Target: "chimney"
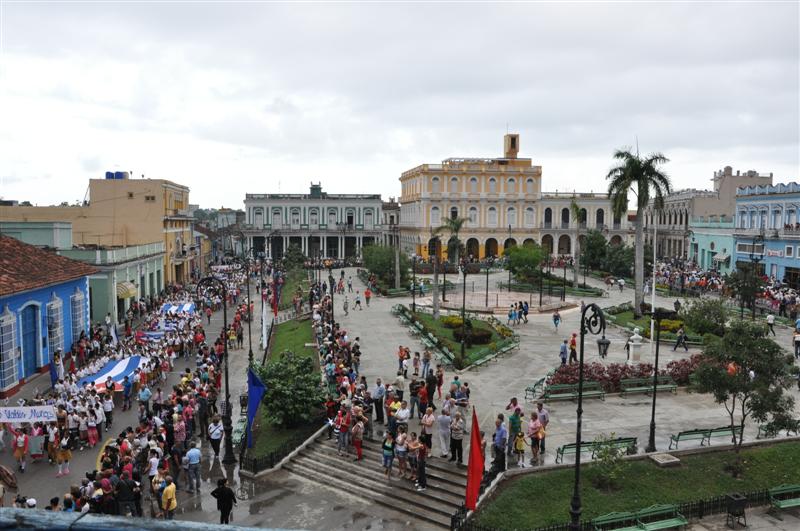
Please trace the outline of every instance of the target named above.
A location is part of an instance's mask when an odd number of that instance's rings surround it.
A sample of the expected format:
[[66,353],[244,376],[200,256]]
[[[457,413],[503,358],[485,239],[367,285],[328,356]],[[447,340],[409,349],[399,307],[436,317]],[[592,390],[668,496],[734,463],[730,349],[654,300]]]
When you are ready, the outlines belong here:
[[516,159],[519,149],[519,134],[506,134],[504,137],[504,157],[508,159]]

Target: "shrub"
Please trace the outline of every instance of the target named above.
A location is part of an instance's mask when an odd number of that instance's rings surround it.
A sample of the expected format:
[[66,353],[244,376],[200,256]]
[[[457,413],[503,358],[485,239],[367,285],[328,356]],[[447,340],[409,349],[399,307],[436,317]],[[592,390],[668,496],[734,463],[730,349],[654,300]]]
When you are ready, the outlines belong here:
[[441,324],[445,327],[450,329],[461,328],[462,324],[462,320],[460,316],[448,316],[440,318]]
[[683,321],[677,320],[665,319],[661,321],[661,326],[660,328],[662,332],[666,331],[668,332],[677,333],[678,329],[680,329],[683,325]]
[[617,315],[629,311],[633,311],[633,304],[628,302],[619,305],[608,307],[603,309],[604,313],[612,315]]
[[[467,346],[476,345],[482,345],[490,343],[492,336],[491,330],[480,328],[472,328],[466,330],[466,342]],[[462,331],[460,327],[453,330],[453,336],[456,341],[460,343],[462,335]]]
[[702,354],[696,354],[687,359],[675,360],[668,363],[666,369],[667,374],[674,380],[677,385],[688,385],[690,382],[690,376],[696,370],[702,359]]
[[703,335],[709,333],[720,337],[724,335],[727,316],[724,302],[720,299],[697,299],[686,305],[682,309],[680,313],[683,320],[692,324],[692,329],[698,333]]
[[608,436],[602,434],[594,440],[596,460],[593,467],[591,467],[592,481],[596,488],[603,489],[609,491],[614,489],[618,480],[624,473],[627,464],[623,457],[625,454],[625,449],[614,445],[615,433],[613,432]]

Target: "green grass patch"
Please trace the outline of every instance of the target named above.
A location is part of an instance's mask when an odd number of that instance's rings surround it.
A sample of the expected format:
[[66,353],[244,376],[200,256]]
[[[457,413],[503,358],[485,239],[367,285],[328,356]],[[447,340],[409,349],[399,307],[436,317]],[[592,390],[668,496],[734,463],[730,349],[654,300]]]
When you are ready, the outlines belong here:
[[[433,332],[440,340],[444,340],[452,352],[456,353],[460,352],[460,343],[454,339],[454,330],[446,327],[441,322],[441,316],[439,320],[435,320],[432,315],[424,313],[416,313],[416,318],[427,328]],[[474,329],[479,329],[491,331],[492,337],[490,344],[474,345],[464,350],[467,360],[467,364],[475,362],[484,354],[486,349],[492,347],[492,343],[497,344],[503,339],[489,324],[484,321],[477,319],[472,319],[472,325]]]
[[270,359],[287,350],[293,352],[298,356],[309,357],[316,357],[316,352],[314,348],[310,347],[305,347],[305,343],[313,343],[313,335],[310,320],[306,319],[299,320],[293,319],[280,324],[275,325],[275,329],[273,332],[273,340],[270,352]]
[[[681,457],[681,466],[674,468],[660,468],[646,459],[629,462],[616,490],[609,492],[595,488],[591,481],[596,469],[593,465],[586,466],[581,488],[583,518],[589,520],[614,511],[634,511],[659,503],[678,503],[724,495],[728,493],[772,488],[785,483],[800,484],[800,443],[792,442],[766,447],[746,449],[742,451],[744,466],[743,479],[735,479],[725,471],[725,466],[734,459],[732,452],[718,452]],[[569,506],[573,490],[574,470],[570,469],[525,475],[506,482],[502,489],[477,515],[477,523],[497,529],[526,529],[555,524],[569,521]],[[546,500],[546,503],[529,503],[530,500]]]
[[323,424],[319,423],[309,424],[287,429],[278,428],[266,421],[266,407],[262,405],[256,418],[255,425],[253,447],[248,450],[248,456],[253,457],[260,457],[277,450],[287,443],[291,443],[297,446],[303,441],[313,434]]
[[[651,321],[649,316],[643,316],[636,320],[632,311],[626,311],[612,316],[614,323],[622,327],[627,327],[632,330],[634,326],[640,328],[640,332],[642,336],[649,338],[650,332]],[[687,336],[687,341],[692,342],[702,342],[703,338],[701,334],[699,334],[684,322],[684,330]],[[665,340],[676,340],[677,334],[662,329],[660,335],[660,339]]]
[[308,272],[304,269],[292,269],[287,272],[282,290],[281,301],[278,309],[283,310],[292,307],[292,299],[298,288],[301,288],[304,298],[307,293],[309,284],[308,277]]

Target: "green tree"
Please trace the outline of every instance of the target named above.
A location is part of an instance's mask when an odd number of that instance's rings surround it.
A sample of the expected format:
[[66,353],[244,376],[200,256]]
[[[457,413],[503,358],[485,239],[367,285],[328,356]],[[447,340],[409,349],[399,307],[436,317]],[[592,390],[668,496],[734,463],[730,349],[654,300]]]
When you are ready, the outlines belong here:
[[[793,375],[797,370],[792,363],[792,356],[785,353],[778,344],[767,337],[763,326],[737,319],[731,325],[721,340],[709,343],[704,347],[703,358],[692,378],[695,389],[700,392],[711,394],[716,402],[724,405],[729,416],[731,429],[738,427],[743,435],[747,420],[751,417],[759,423],[789,418],[794,410],[794,397],[784,392],[792,385]],[[737,461],[731,467],[736,476],[741,468],[739,453],[744,437],[733,437]]]
[[283,265],[286,270],[298,269],[303,267],[306,258],[298,244],[290,244],[287,249],[283,257]]
[[539,245],[534,243],[533,245],[520,246],[516,246],[506,249],[504,253],[507,258],[507,266],[515,277],[520,280],[526,282],[531,282],[533,278],[537,277],[539,273],[539,265],[544,259],[545,252]]
[[680,316],[683,321],[690,324],[693,330],[702,335],[709,333],[719,336],[723,336],[725,332],[725,327],[727,319],[727,314],[725,304],[723,300],[714,298],[712,299],[698,298],[689,303],[685,304],[681,309]]
[[263,400],[267,413],[267,420],[273,425],[284,428],[289,428],[313,421],[323,399],[323,391],[320,384],[320,377],[312,358],[297,356],[291,352],[287,351],[270,360],[266,365],[254,364],[255,371],[267,388]]
[[619,163],[609,171],[606,178],[609,180],[608,195],[611,199],[614,216],[620,218],[627,215],[629,192],[633,192],[636,198],[636,212],[634,254],[634,312],[637,317],[641,317],[641,305],[643,301],[644,271],[645,266],[643,238],[644,222],[644,210],[652,200],[656,210],[663,208],[664,196],[670,193],[671,185],[669,178],[659,167],[669,161],[662,153],[655,153],[643,158],[627,149],[616,150],[613,157]]
[[580,238],[581,230],[581,225],[585,226],[587,221],[586,218],[586,210],[581,208],[573,197],[570,204],[570,209],[572,217],[574,221],[575,230],[574,235],[574,247],[575,251],[573,255],[574,262],[573,269],[573,285],[578,287],[579,281],[580,260],[581,248]]
[[[362,255],[364,267],[371,272],[377,275],[380,280],[387,286],[393,286],[393,282],[395,273],[395,259],[396,255],[394,247],[381,245],[367,245],[362,250]],[[408,272],[410,265],[408,257],[400,252],[400,265],[401,285],[405,285],[408,280]]]
[[434,234],[440,234],[444,231],[450,235],[447,242],[448,263],[458,263],[461,246],[461,242],[459,238],[459,234],[468,220],[468,218],[457,217],[453,218],[448,217],[444,217],[440,226],[434,230]]
[[582,246],[582,254],[581,260],[583,264],[591,269],[602,269],[606,259],[606,255],[609,245],[606,239],[600,231],[592,229],[588,231],[585,236],[584,242]]
[[761,275],[754,274],[753,265],[747,261],[737,265],[737,270],[728,274],[725,278],[725,286],[735,298],[739,299],[741,308],[751,308],[755,299],[755,295],[763,289],[765,284]]

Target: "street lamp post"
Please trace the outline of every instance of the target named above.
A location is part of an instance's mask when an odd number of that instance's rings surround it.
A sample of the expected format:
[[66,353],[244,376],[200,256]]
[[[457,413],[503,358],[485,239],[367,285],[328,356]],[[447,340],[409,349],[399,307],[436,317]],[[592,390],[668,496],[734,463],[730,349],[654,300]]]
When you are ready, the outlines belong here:
[[[231,408],[230,395],[229,376],[227,336],[223,337],[223,348],[225,377],[224,381],[225,385],[225,396],[223,424],[225,439],[225,455],[221,463],[228,465],[236,464],[237,461],[233,449]],[[204,289],[208,289],[212,291],[220,294],[223,301],[223,328],[224,334],[227,334],[227,292],[225,284],[222,280],[212,276],[208,276],[200,280],[197,285],[196,293],[199,300],[203,299]]]
[[412,313],[416,313],[416,304],[415,302],[417,285],[416,287],[416,266],[417,256],[415,253],[412,257],[412,299]]
[[564,260],[563,265],[563,286],[561,298],[562,301],[565,301],[566,289],[566,281],[567,265],[566,260]]
[[495,258],[491,256],[486,258],[487,263],[486,272],[486,283],[485,302],[485,306],[488,308],[489,278],[489,274]]
[[[251,308],[250,277],[251,274],[249,257],[245,254],[244,244],[242,244],[242,255],[240,261],[242,267],[245,271],[246,275],[247,312],[248,320],[247,318],[248,332],[248,361],[249,365],[253,365],[253,359],[252,338],[251,327],[252,315]],[[244,233],[240,231],[242,243],[244,240]]]
[[582,438],[581,432],[582,426],[582,397],[584,370],[584,354],[585,338],[587,334],[597,335],[602,334],[602,338],[597,340],[599,353],[602,359],[606,356],[610,341],[605,336],[606,323],[602,310],[597,304],[593,303],[586,306],[581,312],[580,333],[580,347],[578,393],[577,414],[576,443],[577,447],[575,461],[575,470],[574,487],[570,510],[571,520],[570,531],[581,531],[580,516],[581,516],[580,475],[581,452]]
[[330,293],[331,297],[331,321],[332,325],[335,324],[334,313],[334,291],[333,286],[334,278],[332,274],[332,263],[329,263],[328,272],[329,273],[328,278],[328,282],[329,284],[328,289]]
[[463,277],[462,302],[462,307],[461,311],[462,323],[461,346],[461,359],[465,360],[466,325],[465,308],[466,285],[467,271],[467,262],[462,258],[460,265],[460,267]]
[[552,277],[552,265],[551,256],[548,252],[547,260],[548,284],[548,293],[549,299],[552,299],[552,284],[553,286],[551,275]]
[[656,399],[657,392],[660,336],[660,322],[665,319],[671,319],[675,318],[675,312],[673,311],[660,308],[652,308],[650,312],[644,314],[650,314],[655,324],[655,352],[653,374],[652,402],[650,427],[648,444],[645,450],[647,452],[653,452],[657,451],[655,443],[655,430],[656,426],[655,421]]
[[400,282],[401,278],[400,273],[400,256],[399,233],[399,227],[396,223],[391,226],[392,242],[395,248],[394,281],[395,289],[398,290],[400,289]]
[[544,263],[540,263],[540,267],[539,288],[539,306],[541,312],[542,303],[543,287],[544,267]]

